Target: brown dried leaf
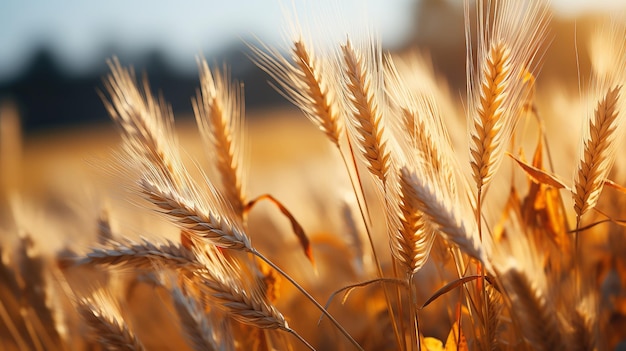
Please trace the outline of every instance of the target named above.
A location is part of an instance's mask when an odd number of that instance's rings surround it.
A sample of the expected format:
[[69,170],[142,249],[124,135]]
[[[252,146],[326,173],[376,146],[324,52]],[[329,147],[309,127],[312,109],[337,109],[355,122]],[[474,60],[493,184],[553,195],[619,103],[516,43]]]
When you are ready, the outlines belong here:
[[244,216],[248,213],[256,203],[262,200],[268,200],[278,208],[284,216],[288,218],[292,226],[292,230],[298,239],[306,257],[311,263],[315,268],[315,263],[310,242],[303,228],[287,208],[275,198],[269,194],[264,194],[252,200],[247,203],[244,209]]
[[507,153],[511,158],[517,162],[526,173],[533,181],[537,183],[551,186],[558,189],[569,189],[569,187],[555,176],[548,173],[538,168],[528,164],[520,160],[511,154]]

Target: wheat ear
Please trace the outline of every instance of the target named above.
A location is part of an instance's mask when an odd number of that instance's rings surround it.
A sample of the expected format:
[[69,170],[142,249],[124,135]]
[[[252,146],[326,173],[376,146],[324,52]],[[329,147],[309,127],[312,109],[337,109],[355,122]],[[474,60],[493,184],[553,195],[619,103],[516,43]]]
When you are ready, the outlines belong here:
[[565,348],[563,336],[561,332],[556,312],[551,303],[547,301],[546,294],[536,282],[535,276],[530,276],[527,272],[520,270],[517,263],[512,263],[510,268],[499,275],[512,304],[511,311],[514,315],[518,323],[518,327],[527,343],[535,350],[564,350]]
[[114,303],[111,296],[102,291],[97,291],[89,298],[83,298],[77,301],[77,308],[81,317],[86,323],[96,340],[104,350],[119,351],[133,351],[144,350],[144,347],[127,326],[120,314],[119,309]]
[[181,246],[168,241],[162,244],[156,244],[144,238],[140,243],[133,242],[128,240],[121,242],[109,240],[106,248],[94,248],[83,257],[76,260],[76,264],[82,265],[86,264],[93,265],[121,266],[134,269],[154,269],[155,265],[175,269],[180,269],[192,271],[205,268],[198,262],[192,252]]
[[113,120],[121,127],[123,138],[127,152],[135,158],[139,156],[153,167],[157,167],[172,187],[182,188],[177,172],[182,167],[176,150],[177,142],[173,132],[173,117],[171,109],[162,99],[157,100],[152,94],[148,82],[144,79],[143,90],[137,85],[133,70],[123,68],[117,58],[108,61],[111,71],[104,83],[110,97],[110,102],[103,94],[102,99],[108,112]]
[[192,297],[186,296],[180,288],[175,287],[171,290],[171,294],[174,304],[174,306],[181,322],[185,336],[190,346],[197,351],[205,350],[210,351],[216,351],[222,349],[216,340],[217,336],[210,321],[206,317],[201,308]]
[[360,152],[371,174],[384,185],[391,161],[386,138],[382,112],[384,105],[379,101],[384,94],[380,48],[374,43],[367,44],[364,50],[356,50],[349,40],[341,47],[343,61],[345,93],[346,102],[352,112],[348,117],[348,129]]
[[205,250],[196,255],[208,269],[201,271],[197,271],[194,278],[188,282],[197,286],[207,293],[204,297],[208,299],[208,303],[220,309],[241,323],[263,329],[277,329],[285,331],[295,336],[308,348],[314,350],[314,348],[296,332],[289,327],[284,317],[268,299],[264,291],[264,283],[260,277],[252,277],[252,279],[244,279],[242,267],[236,262],[229,262],[219,252],[212,250]]
[[466,253],[480,261],[488,268],[490,265],[487,259],[487,253],[480,242],[477,237],[477,230],[475,221],[466,221],[459,216],[461,206],[459,202],[441,189],[442,185],[438,185],[429,181],[419,176],[407,166],[400,167],[400,176],[401,182],[405,182],[412,189],[411,196],[420,210],[424,215],[424,219],[434,228],[447,240],[456,244]]
[[231,204],[236,213],[241,216],[246,203],[243,182],[242,148],[243,144],[242,120],[243,116],[242,89],[236,82],[229,83],[228,73],[217,74],[213,73],[204,59],[198,59],[201,87],[192,103],[196,120],[209,154],[215,161],[222,183],[222,192],[227,202]]
[[594,305],[596,303],[585,299],[584,298],[574,310],[570,323],[571,323],[571,327],[570,346],[573,351],[594,351],[598,350],[598,325],[597,312]]
[[[204,203],[203,198],[197,193],[192,196],[185,196],[173,189],[168,189],[146,175],[139,183],[141,190],[148,200],[159,208],[159,210],[173,222],[199,238],[205,240],[218,247],[237,250],[252,251],[252,247],[249,239],[239,224],[236,223],[234,215],[229,216],[215,211]],[[191,192],[192,188],[187,190]]]
[[498,159],[499,151],[507,141],[505,131],[512,128],[509,124],[514,120],[504,116],[508,111],[503,110],[504,99],[506,95],[505,88],[511,78],[511,53],[504,43],[495,43],[490,49],[482,69],[483,75],[480,86],[480,101],[477,111],[477,116],[473,121],[473,127],[471,153],[471,164],[474,180],[480,190],[491,178],[495,170],[495,164]]
[[573,196],[576,215],[580,218],[584,213],[595,206],[603,187],[604,181],[609,172],[615,158],[617,144],[615,140],[618,132],[619,116],[618,106],[622,85],[611,87],[598,102],[593,115],[589,120],[588,133],[584,138],[583,154],[578,163]]
[[336,70],[331,61],[323,60],[316,55],[314,49],[300,35],[293,43],[290,60],[274,50],[267,49],[266,51],[253,47],[252,49],[255,54],[257,64],[276,80],[281,89],[281,93],[296,106],[300,108],[303,112],[329,139],[335,146],[340,147],[340,140],[343,133],[343,127],[340,117],[337,96],[337,89],[332,78]]
[[[477,29],[478,37],[477,62],[478,72],[474,71],[469,14],[469,2],[466,2],[466,29],[468,90],[469,112],[471,116],[470,129],[470,157],[473,177],[478,191],[477,200],[478,214],[484,187],[489,183],[499,166],[506,145],[509,141],[522,111],[529,92],[523,78],[524,73],[534,68],[537,58],[540,54],[539,48],[547,30],[548,14],[548,7],[544,1],[529,1],[522,0],[501,2],[477,1],[476,6],[478,12]],[[476,215],[480,223],[480,214]]]
[[390,199],[387,201],[388,207],[395,207],[388,209],[388,224],[390,227],[390,242],[392,254],[405,268],[408,275],[416,273],[425,263],[429,256],[431,248],[434,242],[435,235],[435,231],[428,226],[419,205],[416,201],[416,196],[413,188],[410,184],[406,182],[406,178],[400,177],[400,179],[397,191],[388,190]]

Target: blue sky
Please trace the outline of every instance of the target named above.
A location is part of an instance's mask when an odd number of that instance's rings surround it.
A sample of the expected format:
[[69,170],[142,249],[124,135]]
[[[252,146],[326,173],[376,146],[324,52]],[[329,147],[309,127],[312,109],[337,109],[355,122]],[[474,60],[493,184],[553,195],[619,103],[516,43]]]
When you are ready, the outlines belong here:
[[[0,81],[15,75],[28,63],[27,59],[36,47],[43,43],[54,49],[55,56],[69,69],[78,72],[102,65],[103,48],[108,46],[129,54],[139,54],[148,49],[163,49],[167,59],[178,65],[195,67],[194,58],[199,52],[209,55],[212,51],[252,34],[272,45],[280,43],[286,22],[283,10],[295,4],[301,17],[314,18],[324,22],[324,31],[341,32],[363,26],[365,17],[380,34],[384,43],[391,45],[403,38],[402,34],[410,28],[410,15],[414,0],[183,0],[179,1],[147,0],[111,0],[103,1],[81,0],[0,0]],[[587,8],[590,4],[617,4],[621,0],[553,0],[562,11],[569,12]]]
[[[141,0],[109,0],[105,1],[75,0],[1,0],[0,5],[0,81],[18,71],[26,64],[25,60],[37,45],[44,43],[53,48],[56,56],[68,69],[80,71],[91,68],[102,54],[103,46],[107,45],[128,53],[139,53],[147,49],[164,48],[167,59],[175,63],[190,64],[195,67],[195,56],[200,53],[210,54],[214,50],[253,35],[271,44],[279,43],[284,32],[285,23],[283,9],[291,6],[292,2],[276,0],[187,0],[181,1]],[[379,0],[357,1],[351,0],[338,5],[337,1],[320,0],[316,1],[298,1],[298,8],[307,7],[306,14],[312,18],[327,17],[328,8],[345,8],[350,3],[361,11],[345,11],[338,22],[353,23],[364,17],[364,12],[369,12],[375,26],[385,29],[382,34],[390,40],[408,29],[410,17],[405,14],[411,7],[411,0]],[[366,6],[356,6],[366,2]]]

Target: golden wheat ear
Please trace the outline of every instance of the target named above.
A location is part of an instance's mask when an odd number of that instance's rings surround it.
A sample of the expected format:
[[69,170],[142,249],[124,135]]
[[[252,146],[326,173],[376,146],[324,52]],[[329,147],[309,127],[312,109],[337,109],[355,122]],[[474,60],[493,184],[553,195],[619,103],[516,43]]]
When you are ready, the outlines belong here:
[[111,70],[104,83],[109,96],[101,95],[106,108],[111,117],[121,129],[125,150],[132,161],[128,160],[128,166],[134,169],[141,165],[148,167],[155,167],[172,187],[183,188],[180,177],[177,173],[182,167],[178,153],[178,143],[173,128],[173,115],[171,109],[163,99],[156,99],[150,89],[147,79],[145,79],[142,88],[137,83],[133,69],[129,69],[122,67],[118,59],[114,58],[108,62]]
[[589,210],[596,206],[605,181],[617,156],[617,151],[625,128],[623,127],[626,104],[623,88],[626,83],[626,44],[623,39],[626,35],[626,25],[614,23],[598,31],[592,38],[591,47],[601,51],[603,53],[592,52],[592,73],[590,91],[591,97],[596,104],[592,113],[588,113],[584,123],[582,136],[580,142],[580,156],[574,178],[574,187],[573,191],[574,207],[579,222],[581,217]]
[[337,69],[334,62],[318,55],[314,47],[303,36],[299,35],[293,40],[289,58],[284,56],[277,51],[264,47],[252,47],[255,57],[255,62],[277,82],[281,92],[289,101],[302,110],[305,115],[323,132],[335,146],[340,147],[340,141],[343,134],[343,128],[338,101],[338,89],[336,85],[336,78]]
[[242,86],[235,82],[230,82],[229,75],[225,68],[222,73],[214,73],[209,67],[204,58],[197,60],[200,73],[200,89],[192,103],[195,117],[209,156],[212,161],[216,166],[218,173],[216,179],[221,179],[221,190],[227,202],[230,203],[236,213],[242,217],[246,201],[245,196],[243,156],[244,143]]
[[22,235],[19,240],[15,249],[10,255],[7,246],[0,244],[0,337],[7,348],[14,347],[21,349],[61,349],[64,342],[62,331],[66,326],[59,318],[52,302],[52,286],[47,278],[48,271],[45,260],[30,235]]
[[618,144],[617,138],[622,118],[618,117],[622,114],[618,109],[620,103],[622,86],[618,85],[609,88],[597,103],[594,113],[588,120],[585,136],[583,138],[583,153],[578,163],[574,184],[574,208],[579,222],[581,216],[596,205],[607,176],[615,159]]
[[385,130],[385,121],[383,115],[385,109],[384,94],[384,81],[381,50],[380,43],[371,39],[358,48],[348,40],[341,48],[343,93],[343,103],[348,111],[346,118],[349,134],[353,144],[357,146],[360,158],[364,161],[371,175],[378,180],[379,184],[384,186],[387,175],[391,167],[391,150]]
[[433,185],[431,179],[425,178],[418,174],[409,166],[403,166],[400,170],[401,181],[406,183],[410,186],[411,192],[411,197],[432,227],[436,229],[445,239],[456,244],[462,251],[478,260],[484,264],[488,271],[490,270],[490,265],[487,247],[482,245],[477,235],[476,221],[461,216],[463,206],[459,203],[458,199],[445,192],[444,186],[438,185]]
[[470,157],[473,177],[476,184],[478,208],[485,188],[499,167],[507,143],[508,143],[524,107],[528,90],[523,79],[524,73],[536,66],[536,60],[540,54],[539,49],[547,28],[548,8],[544,1],[522,1],[476,1],[478,42],[476,52],[476,70],[474,66],[473,53],[469,16],[469,2],[465,2],[466,22],[468,101],[470,144]]

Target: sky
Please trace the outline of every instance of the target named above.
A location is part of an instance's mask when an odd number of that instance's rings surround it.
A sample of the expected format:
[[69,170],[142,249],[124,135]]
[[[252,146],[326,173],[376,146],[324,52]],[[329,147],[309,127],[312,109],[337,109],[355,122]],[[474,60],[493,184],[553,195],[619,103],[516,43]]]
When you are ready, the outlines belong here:
[[[229,44],[254,35],[270,45],[281,43],[287,24],[285,10],[294,7],[303,21],[313,18],[323,22],[323,31],[341,33],[363,27],[366,22],[371,24],[386,45],[392,46],[404,38],[411,25],[411,13],[415,0],[182,0],[176,1],[154,0],[0,0],[0,81],[16,76],[28,63],[28,59],[36,48],[44,44],[53,49],[55,56],[68,70],[79,73],[91,69],[96,65],[103,65],[102,55],[110,56],[115,53],[102,52],[107,48],[133,55],[153,49],[163,49],[166,59],[176,65],[195,67],[195,57],[199,54],[209,55]],[[552,0],[558,11],[569,15],[598,6],[609,8],[619,6],[625,0]]]

